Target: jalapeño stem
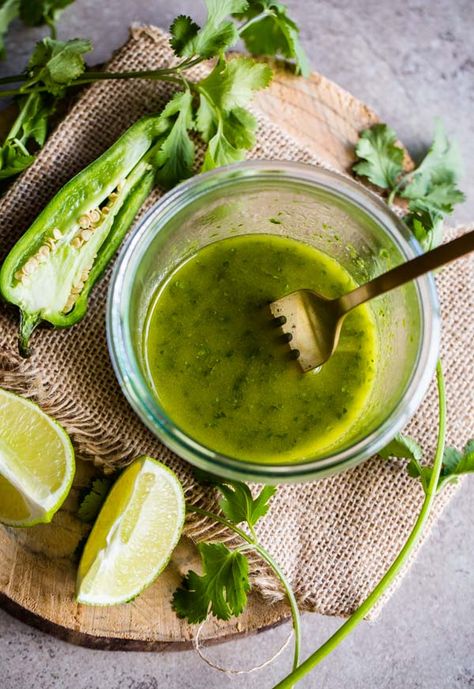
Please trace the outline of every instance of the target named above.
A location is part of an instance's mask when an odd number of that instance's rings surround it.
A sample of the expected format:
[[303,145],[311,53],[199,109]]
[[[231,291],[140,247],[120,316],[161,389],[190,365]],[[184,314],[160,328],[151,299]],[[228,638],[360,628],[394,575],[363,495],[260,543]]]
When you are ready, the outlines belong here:
[[41,320],[38,313],[30,314],[20,310],[19,342],[19,352],[22,357],[28,357],[30,354],[29,341],[33,332]]

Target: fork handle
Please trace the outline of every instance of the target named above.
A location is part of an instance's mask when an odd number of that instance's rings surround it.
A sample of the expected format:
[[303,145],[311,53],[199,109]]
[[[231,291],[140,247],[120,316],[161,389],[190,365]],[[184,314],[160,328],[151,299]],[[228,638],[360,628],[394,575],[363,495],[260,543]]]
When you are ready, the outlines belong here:
[[338,299],[341,315],[346,313],[355,307],[371,299],[394,289],[448,263],[474,250],[474,231],[471,231],[456,239],[440,246],[394,268],[352,291]]

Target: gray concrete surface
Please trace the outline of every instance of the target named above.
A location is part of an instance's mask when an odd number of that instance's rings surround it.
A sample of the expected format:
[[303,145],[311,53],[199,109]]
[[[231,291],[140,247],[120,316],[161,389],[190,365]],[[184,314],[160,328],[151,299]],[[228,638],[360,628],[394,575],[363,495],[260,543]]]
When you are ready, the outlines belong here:
[[[429,142],[435,116],[440,116],[462,147],[466,173],[463,186],[468,193],[468,201],[455,215],[456,222],[474,220],[474,196],[470,180],[474,172],[474,54],[473,50],[474,8],[473,0],[352,0],[288,0],[288,5],[302,27],[302,37],[314,67],[375,108],[383,119],[391,124],[416,156]],[[299,687],[333,689],[462,689],[474,687],[474,506],[474,479],[463,487],[421,553],[412,570],[376,622],[364,624]],[[271,687],[277,679],[283,677],[291,662],[289,650],[264,672],[232,680],[206,667],[192,652],[160,654],[108,653],[75,648],[29,628],[0,611],[0,686],[4,689],[159,689],[203,689]],[[102,61],[126,39],[127,27],[132,21],[152,22],[166,27],[179,11],[203,16],[198,4],[190,0],[120,0],[98,3],[93,0],[79,0],[63,14],[59,36],[91,36],[96,46],[92,61]],[[272,653],[285,637],[286,630],[282,628],[211,649],[213,657],[230,666],[251,666]],[[8,41],[9,62],[0,66],[0,75],[22,67],[39,32],[15,27]],[[305,655],[332,633],[341,621],[307,614],[303,627]]]

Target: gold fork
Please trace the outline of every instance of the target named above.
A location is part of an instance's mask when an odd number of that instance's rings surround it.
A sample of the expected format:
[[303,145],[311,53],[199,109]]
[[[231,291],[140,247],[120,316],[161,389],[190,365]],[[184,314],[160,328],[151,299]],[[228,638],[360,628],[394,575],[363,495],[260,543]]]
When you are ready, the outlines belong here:
[[329,299],[309,289],[300,289],[271,303],[270,310],[285,335],[285,338],[304,372],[317,368],[327,361],[337,347],[343,321],[348,312],[361,304],[419,277],[474,250],[474,230],[454,240],[398,266],[336,299]]

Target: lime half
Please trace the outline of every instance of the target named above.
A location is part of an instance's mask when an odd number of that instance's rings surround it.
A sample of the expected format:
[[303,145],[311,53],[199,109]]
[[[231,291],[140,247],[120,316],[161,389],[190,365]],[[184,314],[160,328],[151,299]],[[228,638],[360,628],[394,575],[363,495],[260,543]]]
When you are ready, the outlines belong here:
[[88,538],[79,567],[77,585],[77,600],[81,603],[91,605],[113,605],[127,602],[149,586],[165,567],[181,535],[185,516],[185,502],[181,485],[174,473],[161,463],[149,457],[145,456],[138,459],[123,472],[110,491]]
[[29,526],[50,521],[65,499],[69,491],[75,472],[74,452],[69,438],[64,429],[31,401],[0,388],[0,521],[11,526]]

